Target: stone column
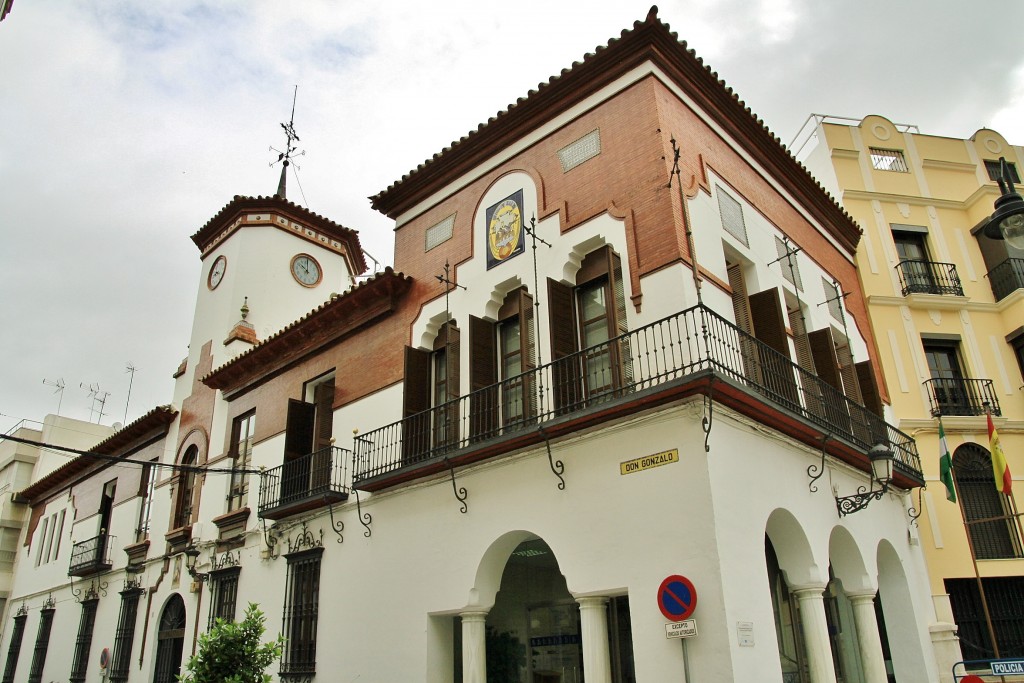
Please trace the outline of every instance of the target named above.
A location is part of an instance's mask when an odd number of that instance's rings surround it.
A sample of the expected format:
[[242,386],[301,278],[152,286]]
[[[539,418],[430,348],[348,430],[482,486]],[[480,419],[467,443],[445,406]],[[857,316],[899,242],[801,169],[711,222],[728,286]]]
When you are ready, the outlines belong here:
[[465,612],[460,614],[462,622],[462,649],[463,683],[487,683],[486,668],[485,621],[486,623],[487,612]]
[[808,661],[811,683],[837,683],[826,620],[823,594],[825,585],[809,585],[790,590],[798,601]]
[[581,620],[581,633],[584,668],[587,683],[611,683],[611,670],[608,629],[607,606],[609,601],[608,597],[582,597],[576,599],[580,606]]
[[852,604],[859,646],[859,653],[865,677],[865,683],[888,683],[874,603],[875,593],[847,594]]

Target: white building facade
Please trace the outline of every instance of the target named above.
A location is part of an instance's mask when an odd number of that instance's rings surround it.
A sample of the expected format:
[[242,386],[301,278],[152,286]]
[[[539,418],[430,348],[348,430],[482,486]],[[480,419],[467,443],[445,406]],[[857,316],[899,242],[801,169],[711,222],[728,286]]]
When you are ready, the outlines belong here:
[[[757,120],[652,12],[645,20],[371,199],[396,225],[395,267],[350,287],[365,267],[355,233],[279,198],[236,198],[194,236],[204,264],[191,343],[172,406],[157,409],[93,449],[120,462],[83,457],[22,492],[36,520],[62,507],[72,514],[69,549],[48,571],[16,572],[3,640],[8,681],[170,681],[214,617],[235,618],[256,601],[287,640],[277,680],[652,683],[663,681],[935,681],[940,677],[932,639],[938,633],[909,496],[923,481],[914,442],[884,421],[887,397],[854,261],[859,230]],[[894,457],[892,476],[873,482],[868,453],[874,446]],[[21,563],[34,552],[37,525],[30,524]],[[800,369],[809,353],[819,374]]]

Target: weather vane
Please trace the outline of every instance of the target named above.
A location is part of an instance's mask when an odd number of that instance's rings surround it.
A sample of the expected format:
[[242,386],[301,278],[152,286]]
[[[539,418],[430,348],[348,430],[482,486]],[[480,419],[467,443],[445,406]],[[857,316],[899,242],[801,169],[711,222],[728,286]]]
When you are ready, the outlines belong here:
[[[284,130],[286,135],[286,143],[284,152],[271,146],[270,151],[278,152],[278,159],[270,163],[271,167],[280,162],[282,165],[281,174],[278,187],[276,194],[282,198],[286,198],[286,176],[288,167],[292,164],[292,157],[305,155],[305,150],[296,153],[297,147],[293,144],[300,140],[295,132],[294,125],[294,117],[298,86],[296,84],[293,96],[293,105],[291,113],[291,118],[289,122],[280,124]],[[300,168],[296,164],[296,169]]]

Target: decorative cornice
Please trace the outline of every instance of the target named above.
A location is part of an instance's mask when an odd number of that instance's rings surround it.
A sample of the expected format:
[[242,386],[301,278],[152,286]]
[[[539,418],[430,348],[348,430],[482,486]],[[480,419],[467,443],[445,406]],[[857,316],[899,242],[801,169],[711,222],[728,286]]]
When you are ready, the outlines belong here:
[[348,257],[356,275],[364,272],[367,268],[357,232],[334,222],[301,206],[275,195],[271,197],[249,197],[237,195],[191,237],[204,256],[240,227],[247,224],[258,224],[271,225],[295,234]]
[[977,172],[977,166],[971,163],[957,162],[934,159],[923,159],[921,163],[923,168],[931,168],[950,171],[961,172],[973,175]]
[[725,83],[657,17],[657,7],[652,7],[645,20],[585,57],[538,87],[490,120],[440,152],[370,199],[373,208],[392,218],[396,218],[436,191],[475,168],[543,124],[575,106],[629,72],[644,64],[651,64],[690,98],[731,138],[758,162],[783,188],[794,196],[811,216],[851,254],[855,252],[861,231],[852,218],[790,153],[784,145]]
[[[171,405],[157,407],[89,449],[90,453],[126,458],[139,449],[166,435],[170,425],[177,415],[177,411]],[[21,501],[31,503],[38,498],[68,483],[88,470],[109,466],[111,462],[84,455],[80,455],[15,495]]]
[[412,279],[388,267],[381,273],[326,303],[245,352],[217,368],[202,378],[202,382],[212,388],[232,394],[247,385],[267,378],[328,344],[333,343],[394,310],[400,298],[411,287]]

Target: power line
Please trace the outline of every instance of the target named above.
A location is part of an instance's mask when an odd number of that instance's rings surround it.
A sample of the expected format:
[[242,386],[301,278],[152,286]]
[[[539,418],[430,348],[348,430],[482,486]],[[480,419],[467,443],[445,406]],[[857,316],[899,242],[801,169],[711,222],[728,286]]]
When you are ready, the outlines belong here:
[[100,461],[113,462],[123,465],[154,466],[180,472],[235,474],[239,473],[250,474],[264,474],[263,470],[247,468],[210,468],[202,466],[190,466],[173,463],[153,462],[133,460],[129,460],[124,457],[76,449],[27,439],[5,434],[1,434],[0,438],[36,447],[67,452]]

